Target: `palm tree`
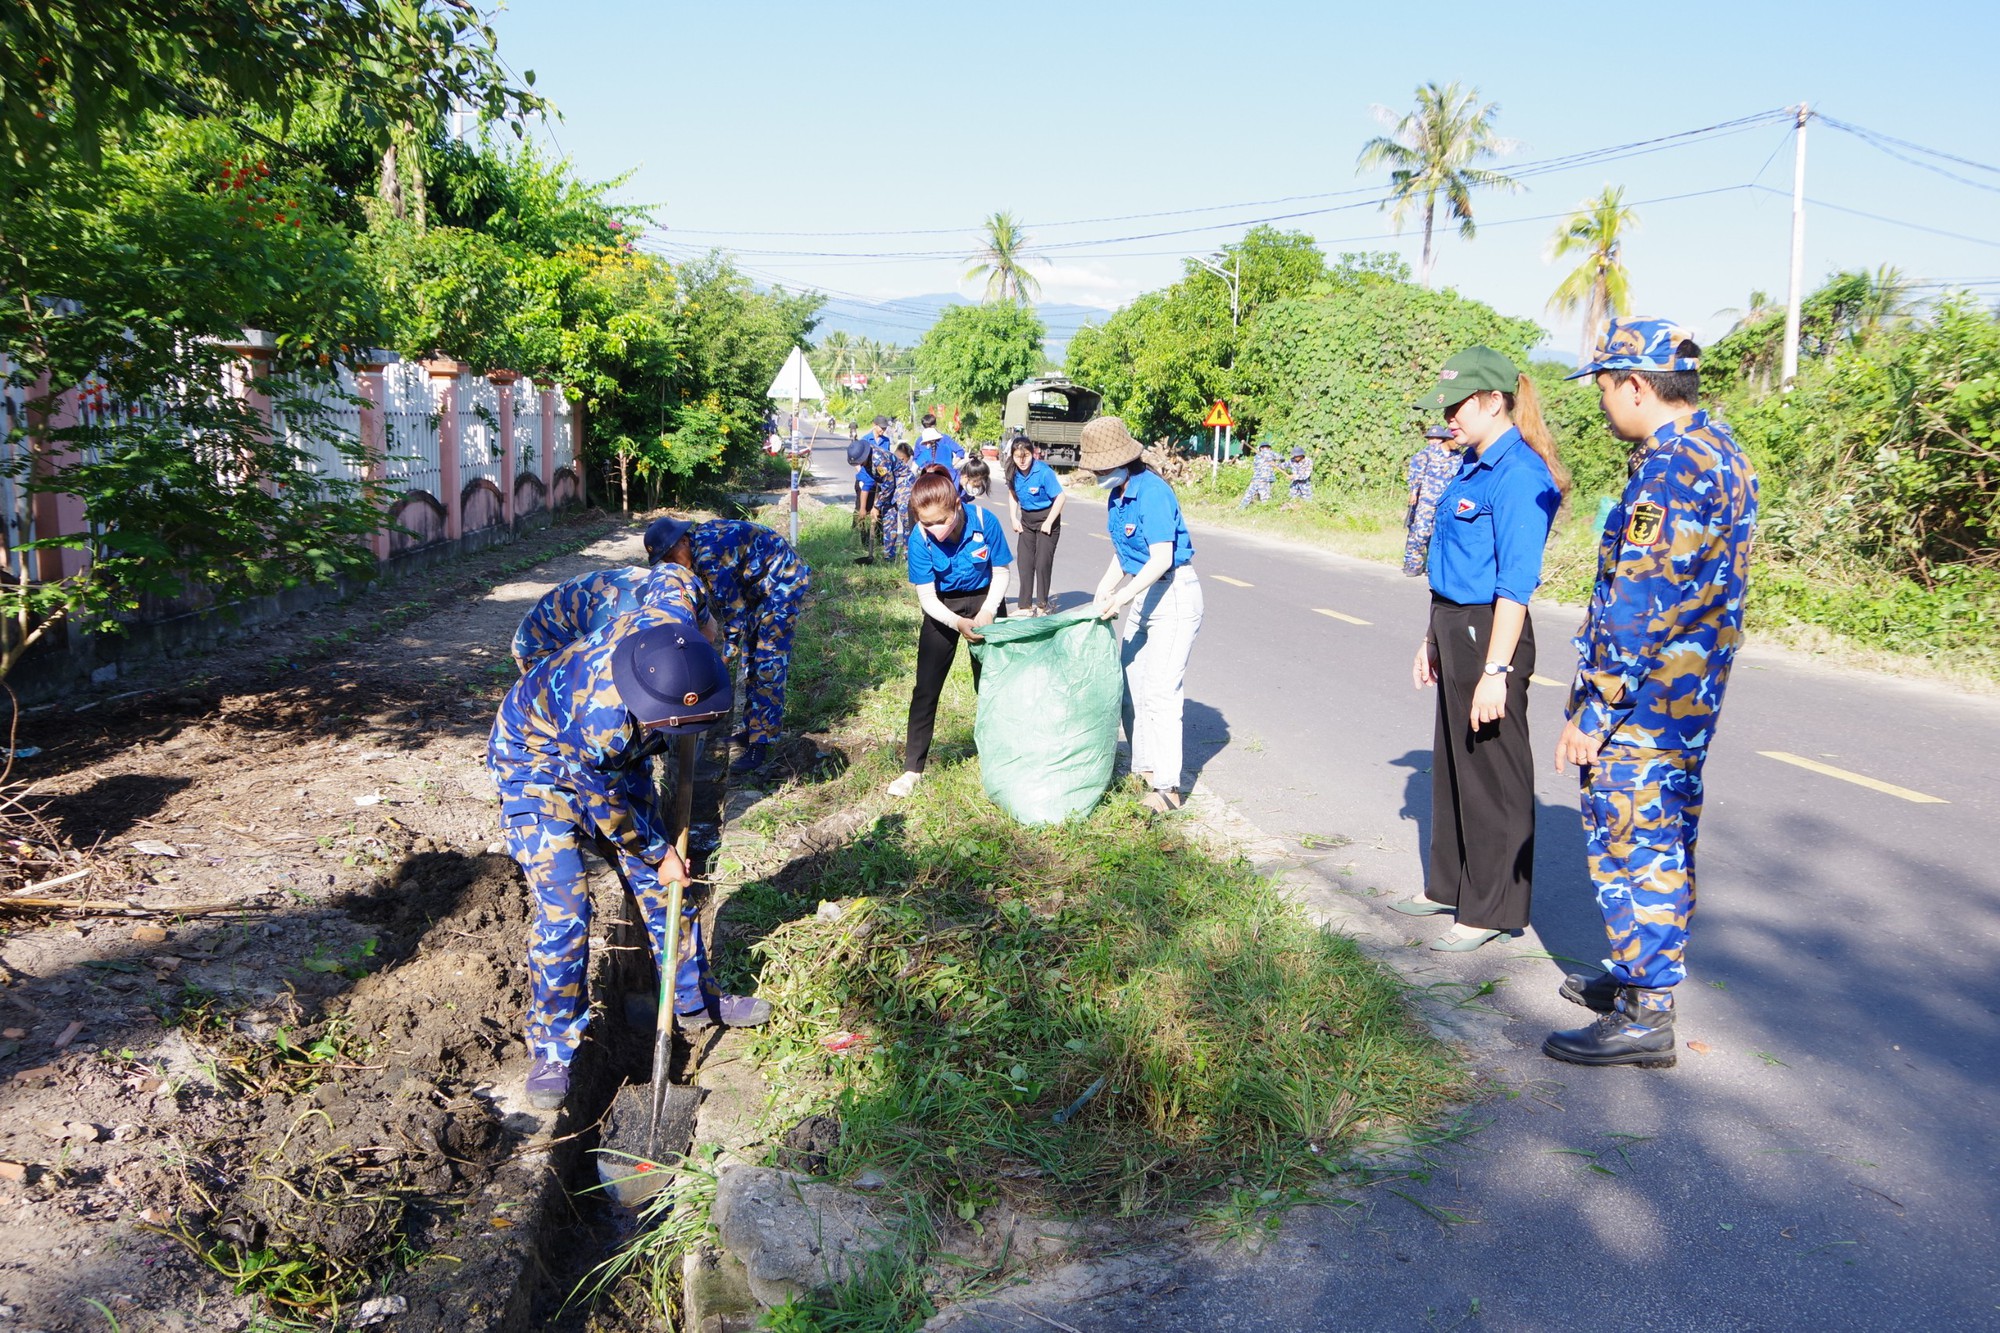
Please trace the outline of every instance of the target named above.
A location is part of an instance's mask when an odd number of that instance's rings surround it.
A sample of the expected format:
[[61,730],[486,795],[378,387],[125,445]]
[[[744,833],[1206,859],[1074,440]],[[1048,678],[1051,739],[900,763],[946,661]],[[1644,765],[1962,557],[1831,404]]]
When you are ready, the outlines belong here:
[[1629,309],[1629,277],[1621,256],[1624,233],[1638,224],[1635,210],[1623,205],[1623,187],[1606,186],[1597,198],[1584,201],[1578,210],[1561,224],[1551,239],[1547,258],[1551,261],[1573,253],[1583,255],[1583,261],[1561,281],[1547,304],[1549,309],[1563,315],[1583,311],[1582,361],[1588,361],[1601,325],[1609,318]]
[[1020,225],[1009,212],[999,211],[989,216],[982,224],[985,229],[984,248],[971,257],[972,266],[965,274],[967,280],[984,275],[986,279],[985,300],[1030,301],[1040,294],[1040,282],[1023,267],[1033,257],[1024,253],[1029,239],[1020,229]]
[[825,376],[829,384],[837,384],[839,377],[856,359],[855,343],[848,333],[842,330],[832,330],[823,336],[815,349],[818,372]]
[[1778,313],[1781,309],[1774,296],[1760,289],[1752,289],[1746,307],[1740,308],[1730,307],[1715,312],[1715,318],[1731,318],[1732,322],[1724,337]]
[[1854,336],[1857,341],[1864,340],[1879,330],[1901,323],[1912,314],[1914,283],[1898,266],[1883,264],[1868,278],[1866,294],[1855,316]]
[[1522,187],[1510,177],[1474,164],[1515,150],[1516,142],[1495,136],[1492,121],[1498,110],[1497,103],[1480,103],[1478,90],[1462,88],[1456,81],[1441,87],[1432,81],[1416,89],[1417,109],[1400,117],[1391,109],[1377,104],[1370,113],[1392,132],[1365,143],[1357,159],[1357,171],[1390,166],[1391,197],[1383,203],[1399,233],[1412,209],[1422,207],[1424,239],[1420,277],[1428,287],[1434,260],[1432,232],[1441,195],[1451,219],[1458,220],[1460,236],[1469,239],[1475,235],[1471,190],[1479,187],[1518,192]]

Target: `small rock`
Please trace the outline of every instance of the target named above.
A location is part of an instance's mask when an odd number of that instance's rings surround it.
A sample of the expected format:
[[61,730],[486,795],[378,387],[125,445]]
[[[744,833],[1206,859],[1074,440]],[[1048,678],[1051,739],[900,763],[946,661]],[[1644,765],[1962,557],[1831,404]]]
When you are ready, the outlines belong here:
[[864,1191],[872,1191],[884,1188],[890,1183],[887,1177],[876,1170],[869,1169],[862,1172],[852,1183],[852,1188]]
[[354,802],[357,807],[367,807],[381,804],[385,797],[377,790],[365,795],[355,797]]
[[53,1049],[60,1051],[68,1047],[83,1030],[84,1025],[81,1020],[74,1020],[68,1024],[52,1043]]
[[154,925],[141,925],[134,928],[131,933],[131,939],[139,942],[156,943],[166,941],[169,937],[169,932],[164,928]]
[[96,1125],[79,1121],[66,1123],[64,1136],[74,1142],[91,1143],[99,1141],[103,1136],[103,1131]]
[[355,1327],[367,1326],[379,1323],[393,1316],[407,1312],[407,1300],[404,1296],[396,1295],[370,1299],[362,1304],[352,1322]]
[[111,1138],[115,1142],[128,1142],[139,1137],[144,1132],[141,1126],[134,1123],[124,1122],[114,1127]]
[[486,845],[485,850],[486,854],[503,854],[506,850],[504,842],[493,842]]
[[181,854],[178,848],[167,842],[151,839],[135,839],[128,843],[131,849],[143,855],[152,856],[178,858]]
[[12,1040],[17,1040],[26,1037],[26,1030],[18,1027],[11,1027],[0,1031],[0,1037]]
[[815,919],[828,922],[836,922],[842,919],[846,914],[846,909],[841,903],[833,901],[821,901],[815,913]]
[[[13,1161],[0,1161],[0,1179],[20,1184],[26,1180],[27,1168],[24,1163]],[[13,1317],[9,1314],[1,1317]]]

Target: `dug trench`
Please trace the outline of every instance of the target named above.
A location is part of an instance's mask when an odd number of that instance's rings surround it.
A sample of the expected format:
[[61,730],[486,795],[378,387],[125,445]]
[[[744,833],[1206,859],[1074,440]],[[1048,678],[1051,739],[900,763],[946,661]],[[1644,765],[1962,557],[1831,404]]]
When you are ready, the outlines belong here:
[[43,750],[12,799],[16,831],[83,850],[75,910],[0,911],[0,1321],[42,1330],[272,1329],[291,1321],[400,1330],[582,1328],[589,1314],[562,1306],[577,1280],[619,1240],[618,1220],[588,1194],[595,1123],[620,1083],[648,1078],[652,1047],[648,1006],[615,1002],[657,984],[622,915],[623,891],[601,866],[593,876],[593,992],[605,1009],[578,1057],[574,1093],[560,1116],[534,1112],[521,1100],[529,893],[500,846],[482,751],[492,709],[513,672],[505,646],[526,604],[556,580],[639,555],[635,531],[622,529],[571,554],[554,542],[534,569],[458,570],[446,596],[394,629],[364,606],[321,619],[308,638],[337,649],[313,655],[255,640],[120,700],[83,700],[27,717],[20,741]]

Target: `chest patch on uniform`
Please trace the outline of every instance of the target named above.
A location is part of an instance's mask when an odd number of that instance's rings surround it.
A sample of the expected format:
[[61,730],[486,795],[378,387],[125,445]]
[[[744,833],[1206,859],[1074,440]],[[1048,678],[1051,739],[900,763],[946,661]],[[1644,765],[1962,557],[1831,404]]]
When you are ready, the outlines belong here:
[[1456,513],[1462,516],[1472,513],[1477,507],[1477,502],[1472,499],[1462,497],[1456,501]]
[[1625,536],[1626,543],[1642,546],[1650,546],[1656,541],[1662,531],[1665,514],[1663,507],[1649,502],[1641,502],[1634,505],[1629,513]]
[[1128,524],[1124,526],[1124,535],[1130,537],[1136,535],[1136,524]]

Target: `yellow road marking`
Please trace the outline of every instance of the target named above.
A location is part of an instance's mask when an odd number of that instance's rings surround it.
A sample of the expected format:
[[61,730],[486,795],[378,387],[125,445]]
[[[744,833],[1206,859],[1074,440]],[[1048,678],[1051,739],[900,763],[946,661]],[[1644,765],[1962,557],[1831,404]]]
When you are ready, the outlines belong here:
[[1372,622],[1340,612],[1322,608],[1314,608],[1316,613],[1351,624],[1363,626],[1369,626]]
[[1210,577],[1220,582],[1243,588],[1249,588],[1255,586],[1247,582],[1227,576],[1218,574],[1211,574]]
[[1544,686],[1562,688],[1565,683],[1537,674],[1531,674],[1529,679],[1532,684]]
[[1842,780],[1915,803],[1948,804],[1946,800],[1786,752],[1774,751],[1759,751],[1762,756],[1799,767],[1822,775]]

